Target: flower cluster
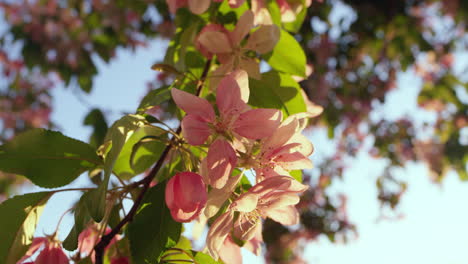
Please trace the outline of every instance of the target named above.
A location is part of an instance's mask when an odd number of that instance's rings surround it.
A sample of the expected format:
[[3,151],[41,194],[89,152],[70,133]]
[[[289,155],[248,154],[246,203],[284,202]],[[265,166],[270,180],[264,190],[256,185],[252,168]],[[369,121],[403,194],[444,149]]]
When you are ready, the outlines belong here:
[[[214,221],[210,228],[207,239],[207,251],[216,259],[220,257],[229,263],[240,258],[240,244],[256,254],[260,253],[262,220],[267,217],[285,225],[293,225],[299,223],[299,215],[294,205],[299,202],[299,195],[308,188],[290,176],[290,171],[311,168],[312,164],[308,157],[313,152],[313,147],[309,140],[301,134],[311,113],[301,113],[292,115],[284,119],[281,111],[275,109],[253,108],[247,105],[250,93],[247,72],[243,70],[235,70],[220,80],[216,93],[215,107],[207,100],[175,88],[171,90],[173,100],[186,114],[181,122],[183,136],[189,144],[197,146],[207,146],[208,149],[200,164],[198,173],[190,172],[180,172],[170,179],[166,188],[166,202],[174,219],[180,222],[189,222],[198,218],[200,221],[219,215]],[[255,176],[255,185],[246,191],[242,188],[237,188],[245,171]]]

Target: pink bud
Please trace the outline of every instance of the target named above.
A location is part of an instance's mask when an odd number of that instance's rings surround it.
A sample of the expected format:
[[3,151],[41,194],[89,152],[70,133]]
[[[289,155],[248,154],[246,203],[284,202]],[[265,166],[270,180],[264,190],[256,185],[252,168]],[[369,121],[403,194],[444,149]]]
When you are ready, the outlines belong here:
[[43,249],[36,259],[34,264],[52,264],[50,263],[59,264],[69,264],[69,260],[68,258],[63,251],[60,245],[59,245],[55,243],[51,243]]
[[182,172],[177,174],[168,181],[166,188],[165,197],[166,203],[174,220],[180,222],[189,222],[197,218],[206,204],[207,200],[207,194],[205,185],[200,175],[192,172]]

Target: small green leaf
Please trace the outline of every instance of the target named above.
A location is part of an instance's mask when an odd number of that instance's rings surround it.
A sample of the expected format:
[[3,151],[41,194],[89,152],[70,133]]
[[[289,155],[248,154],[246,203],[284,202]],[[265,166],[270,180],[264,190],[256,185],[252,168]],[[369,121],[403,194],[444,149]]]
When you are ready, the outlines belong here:
[[295,38],[287,32],[283,30],[281,30],[280,38],[273,51],[263,56],[270,66],[275,69],[282,72],[289,73],[296,76],[306,77],[305,71],[306,63],[306,57],[304,52],[302,48]]
[[114,123],[108,131],[105,140],[105,144],[110,141],[110,150],[108,147],[106,153],[104,153],[104,179],[97,189],[90,190],[87,196],[86,201],[89,213],[96,222],[100,222],[104,215],[106,204],[106,194],[111,174],[118,157],[125,143],[135,131],[137,129],[145,124],[145,117],[138,115],[126,115]]
[[302,171],[300,170],[292,170],[294,171],[290,171],[290,173],[291,177],[292,177],[298,181],[302,183],[302,179],[303,179],[302,175]]
[[[143,172],[156,162],[159,157],[166,146],[165,141],[167,140],[166,131],[161,128],[153,126],[145,126],[136,130],[124,145],[118,157],[113,170],[116,175],[123,179],[129,179]],[[155,137],[160,140],[154,140],[147,142],[140,141],[147,137]]]
[[196,263],[211,264],[222,264],[223,262],[221,260],[219,261],[214,260],[212,257],[204,253],[200,252],[192,251],[194,256],[194,261],[195,259]]
[[5,264],[14,264],[24,255],[32,241],[36,226],[42,213],[44,206],[53,193],[54,192],[40,192],[36,193],[31,193],[19,196],[16,196],[3,202],[0,206],[0,236],[1,240],[0,247],[0,260],[4,261]]
[[181,223],[175,222],[172,217],[169,210],[166,205],[165,200],[165,181],[148,190],[148,192],[145,196],[142,207],[137,214],[134,219],[129,225],[127,230],[130,243],[130,250],[135,264],[153,263],[157,263],[163,252],[172,247],[179,241],[182,227]]
[[148,93],[145,96],[140,103],[139,107],[138,105],[137,113],[143,113],[147,110],[159,105],[171,99],[171,96],[169,86],[164,86],[160,88],[155,90],[152,90]]
[[75,179],[82,173],[95,167],[102,164],[102,160],[97,155],[94,148],[85,143],[65,136],[59,132],[51,131],[43,129],[32,129],[15,137],[14,139],[0,147],[0,170],[25,176],[38,186],[46,188],[53,188],[63,186],[69,183]]
[[75,223],[73,227],[67,237],[63,242],[63,247],[67,250],[72,251],[78,248],[78,237],[81,232],[86,228],[90,220],[90,216],[87,209],[86,202],[86,196],[90,194],[84,193],[77,204],[74,210],[74,219]]
[[301,89],[297,82],[288,74],[276,72],[277,71],[269,71],[271,72],[264,73],[261,80],[249,79],[250,92],[250,97],[249,104],[256,107],[270,108],[281,109],[284,115],[288,116],[292,114],[306,111],[305,103],[300,90]]
[[91,145],[96,148],[102,144],[104,140],[105,136],[107,132],[108,126],[103,113],[98,109],[92,109],[87,115],[84,120],[83,124],[86,125],[90,126],[93,128],[93,132],[90,137],[89,141],[90,145]]

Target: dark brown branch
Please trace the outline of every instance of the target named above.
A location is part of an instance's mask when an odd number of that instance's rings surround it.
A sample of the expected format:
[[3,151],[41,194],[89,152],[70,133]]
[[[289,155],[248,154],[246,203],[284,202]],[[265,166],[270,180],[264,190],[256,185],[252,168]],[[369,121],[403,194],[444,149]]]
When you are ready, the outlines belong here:
[[[96,259],[96,264],[103,264],[103,260],[104,252],[105,248],[109,245],[111,241],[121,230],[126,224],[132,221],[141,204],[146,193],[152,181],[162,167],[163,164],[171,149],[177,139],[174,135],[166,147],[150,173],[136,185],[134,185],[135,187],[143,185],[141,191],[135,201],[127,215],[107,234],[101,237],[100,241],[94,247]],[[204,83],[209,71],[211,64],[211,60],[207,60],[201,77],[199,82],[197,86],[197,90],[196,95],[199,96]],[[180,125],[175,134],[180,134],[181,130],[181,126]]]

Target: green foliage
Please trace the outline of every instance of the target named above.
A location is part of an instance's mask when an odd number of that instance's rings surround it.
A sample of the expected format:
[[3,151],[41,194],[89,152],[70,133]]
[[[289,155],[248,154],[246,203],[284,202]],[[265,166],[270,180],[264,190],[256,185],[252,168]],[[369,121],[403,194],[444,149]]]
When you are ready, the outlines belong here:
[[165,181],[151,188],[145,196],[142,206],[132,222],[128,225],[128,235],[130,242],[130,247],[133,260],[135,264],[153,263],[157,263],[163,252],[169,248],[173,247],[179,240],[182,228],[181,223],[175,222],[171,217],[170,212],[165,203]]
[[0,236],[1,240],[0,247],[0,260],[4,261],[5,264],[14,264],[24,255],[32,241],[36,226],[42,213],[44,206],[53,193],[54,192],[40,192],[38,193],[31,193],[19,196],[16,196],[0,204]]
[[152,90],[144,96],[138,107],[137,112],[139,114],[143,113],[147,110],[160,105],[164,102],[165,102],[171,99],[171,96],[169,86],[164,86],[160,88],[155,90]]
[[249,79],[250,93],[250,97],[249,104],[256,107],[280,109],[286,117],[292,114],[306,111],[304,100],[300,92],[300,87],[296,81],[288,74],[272,71],[262,74],[262,80]]
[[123,147],[117,159],[113,170],[116,175],[123,179],[127,180],[143,172],[156,162],[166,146],[165,142],[167,141],[167,132],[161,128],[147,125],[137,129],[129,138]]
[[281,30],[280,38],[273,51],[267,54],[263,55],[264,58],[272,68],[278,71],[288,73],[292,75],[298,76],[305,77],[306,56],[302,48],[295,38],[287,32],[283,30]]
[[89,144],[96,148],[100,146],[104,141],[105,136],[107,132],[108,126],[104,115],[99,109],[95,108],[90,111],[86,116],[83,122],[84,125],[92,126],[93,130],[93,131],[89,139]]
[[97,155],[94,148],[85,143],[65,136],[59,132],[52,131],[41,129],[33,129],[19,135],[9,142],[0,147],[0,170],[25,176],[38,186],[48,188],[53,188],[63,186],[70,183],[82,173],[95,167],[102,164],[101,160]]
[[88,222],[89,224],[90,216],[86,204],[86,200],[89,193],[85,193],[80,199],[76,205],[74,211],[74,225],[70,232],[66,238],[63,242],[63,247],[67,250],[72,251],[78,248],[78,237],[81,232],[86,229]]
[[203,24],[203,20],[198,16],[191,13],[185,9],[179,9],[176,18],[176,34],[169,44],[169,46],[164,59],[164,63],[172,66],[180,72],[185,72],[186,68],[186,58],[187,52],[189,47],[193,45],[195,37],[200,28]]
[[118,120],[112,125],[107,134],[105,140],[106,144],[106,148],[102,150],[104,157],[104,179],[97,189],[91,190],[86,200],[89,212],[94,220],[97,222],[101,221],[104,215],[106,204],[106,194],[110,178],[112,171],[121,151],[129,137],[133,134],[135,130],[144,125],[145,121],[144,117],[137,115],[127,115]]

